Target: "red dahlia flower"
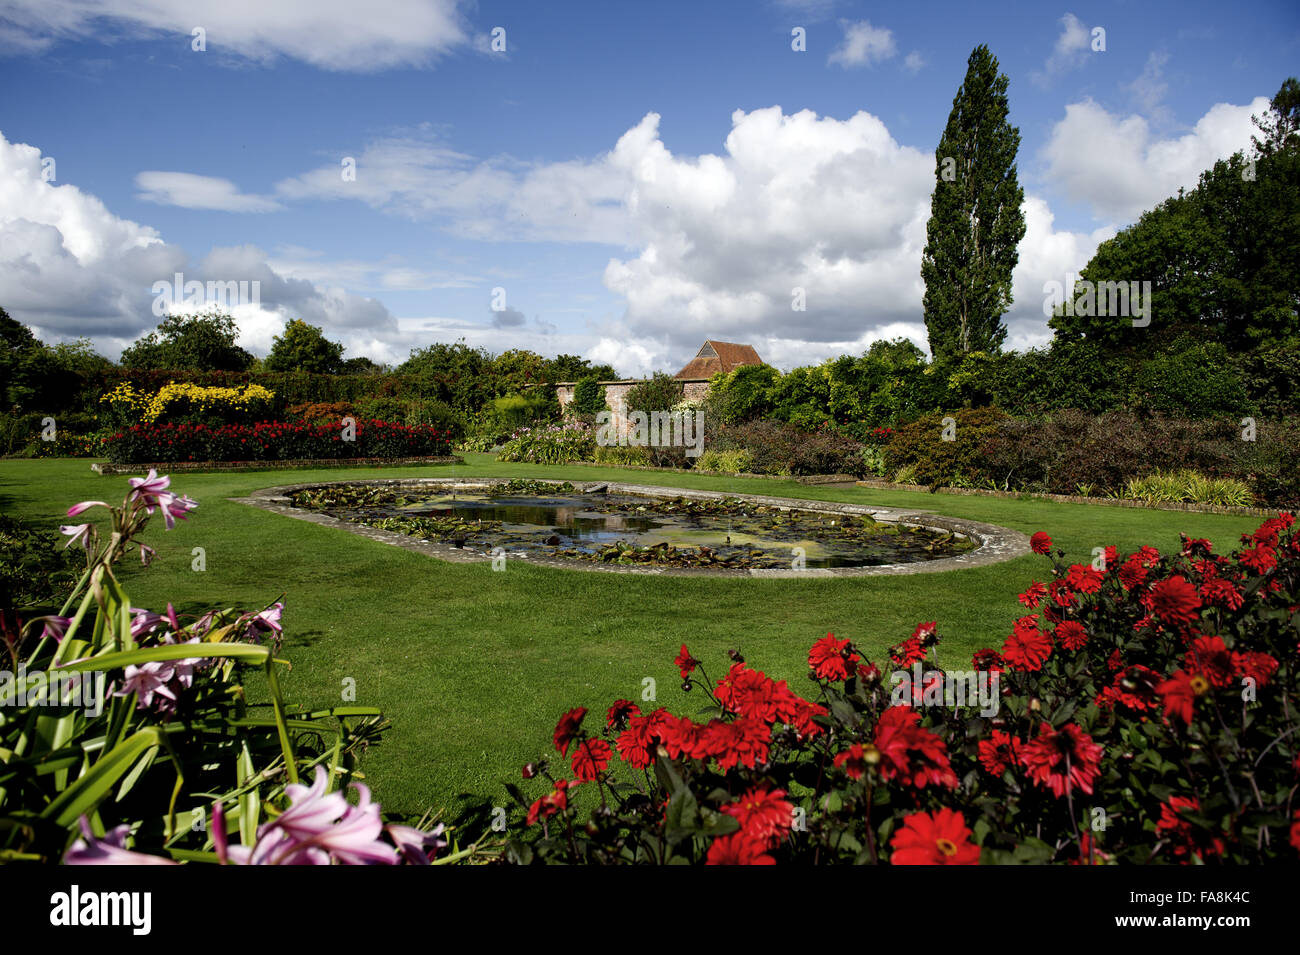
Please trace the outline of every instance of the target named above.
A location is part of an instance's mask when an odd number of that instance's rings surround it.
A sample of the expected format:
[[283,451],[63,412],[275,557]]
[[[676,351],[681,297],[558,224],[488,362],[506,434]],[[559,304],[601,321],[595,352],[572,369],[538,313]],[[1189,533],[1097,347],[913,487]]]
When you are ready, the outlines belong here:
[[1051,537],[1044,532],[1039,531],[1032,535],[1030,539],[1031,548],[1034,553],[1044,555],[1050,553],[1052,541]]
[[860,659],[859,655],[849,650],[850,639],[846,639],[837,641],[832,633],[812,644],[808,658],[809,665],[818,679],[836,682],[847,680],[850,676],[849,664],[855,663]]
[[832,762],[835,767],[843,769],[849,778],[855,780],[861,779],[871,765],[879,764],[880,758],[880,752],[869,743],[865,747],[860,743],[853,743],[849,749],[837,755]]
[[579,742],[573,753],[571,764],[574,773],[579,781],[593,781],[607,766],[612,754],[611,748],[606,741],[599,739],[588,739]]
[[1225,847],[1223,840],[1218,836],[1193,827],[1192,823],[1183,817],[1184,812],[1200,812],[1198,798],[1171,795],[1168,802],[1161,804],[1161,816],[1155,827],[1157,835],[1168,840],[1173,854],[1178,859],[1189,861],[1191,856],[1221,855]]
[[1069,650],[1073,651],[1081,649],[1086,643],[1088,639],[1088,634],[1080,623],[1073,621],[1066,621],[1059,624],[1054,631],[1054,637],[1057,643]]
[[579,707],[565,713],[558,722],[554,731],[553,740],[556,749],[563,755],[567,755],[569,746],[577,734],[587,711],[586,707]]
[[700,662],[691,656],[687,648],[686,644],[682,643],[680,653],[673,662],[679,667],[680,675],[683,680],[687,679]]
[[770,790],[764,786],[748,790],[738,801],[721,806],[721,811],[737,819],[743,831],[753,839],[772,847],[778,844],[792,825],[794,806],[785,800],[786,791],[782,789]]
[[775,861],[771,856],[766,854],[766,846],[743,831],[715,838],[711,844],[706,859],[706,865],[776,865]]
[[1009,768],[1019,762],[1019,749],[1022,744],[1020,740],[1001,730],[993,730],[990,740],[979,741],[979,759],[984,769],[998,778]]
[[1040,602],[1047,594],[1047,588],[1045,584],[1034,581],[1026,591],[1018,596],[1019,602],[1025,606],[1032,609],[1038,607]]
[[568,780],[561,779],[556,783],[553,792],[535,801],[531,806],[526,821],[527,825],[534,825],[541,819],[548,818],[557,814],[567,808],[567,792],[570,785]]
[[1185,723],[1191,723],[1195,699],[1203,695],[1210,690],[1209,680],[1199,674],[1193,676],[1180,669],[1173,674],[1171,678],[1161,683],[1156,689],[1164,700],[1164,715],[1167,720],[1171,715],[1175,715]]
[[1012,635],[1007,638],[1002,651],[1002,657],[1008,667],[1032,672],[1040,670],[1044,662],[1052,653],[1052,644],[1050,638],[1036,626],[1037,615],[1022,618],[1016,622]]
[[1068,723],[1058,731],[1053,729],[1050,723],[1044,721],[1040,726],[1039,736],[1021,746],[1020,759],[1030,779],[1049,788],[1059,799],[1076,788],[1090,795],[1093,791],[1093,784],[1099,774],[1100,758],[1105,750],[1076,724]]
[[928,784],[956,788],[958,780],[950,765],[945,742],[941,738],[919,725],[920,719],[916,711],[910,706],[895,706],[887,708],[877,723],[874,739],[875,748],[880,752],[882,777],[886,780],[897,778],[920,789]]
[[888,652],[891,661],[896,666],[902,668],[910,667],[913,663],[925,660],[926,650],[917,637],[913,636],[890,648]]
[[980,848],[970,842],[971,830],[966,827],[964,818],[960,813],[946,807],[933,814],[922,812],[907,816],[902,827],[893,836],[890,843],[892,851],[890,862],[895,865],[975,865],[979,862]]
[[629,717],[641,714],[640,708],[636,704],[624,699],[619,699],[607,710],[607,728],[611,729],[617,726],[625,724]]
[[1149,596],[1149,609],[1160,617],[1163,622],[1179,626],[1188,626],[1196,622],[1202,602],[1196,588],[1180,575],[1174,575],[1166,580],[1160,581],[1154,585]]
[[1184,659],[1184,667],[1194,674],[1200,674],[1215,688],[1223,688],[1234,682],[1235,670],[1233,657],[1220,636],[1206,636],[1202,635],[1194,640]]

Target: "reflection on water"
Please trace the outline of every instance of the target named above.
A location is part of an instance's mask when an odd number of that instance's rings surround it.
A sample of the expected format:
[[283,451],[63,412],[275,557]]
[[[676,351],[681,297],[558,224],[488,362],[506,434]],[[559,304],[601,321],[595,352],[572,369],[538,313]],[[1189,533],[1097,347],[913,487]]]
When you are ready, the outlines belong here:
[[639,548],[665,544],[681,549],[706,548],[720,558],[737,558],[751,567],[789,567],[797,553],[810,568],[872,566],[944,557],[970,546],[965,542],[945,543],[937,533],[905,530],[837,515],[766,510],[762,513],[701,514],[669,509],[636,497],[596,494],[490,496],[460,492],[396,506],[367,507],[353,513],[364,518],[385,517],[454,518],[463,522],[452,537],[458,544],[491,549],[500,545],[510,551],[549,554],[566,552],[598,553],[619,542]]

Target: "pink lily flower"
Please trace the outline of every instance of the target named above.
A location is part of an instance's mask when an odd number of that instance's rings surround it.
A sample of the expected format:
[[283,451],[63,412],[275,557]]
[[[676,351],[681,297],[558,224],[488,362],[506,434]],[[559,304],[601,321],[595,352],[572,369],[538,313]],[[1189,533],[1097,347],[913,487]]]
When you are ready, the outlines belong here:
[[134,852],[125,848],[125,841],[130,829],[130,825],[122,824],[112,829],[101,839],[94,836],[84,815],[79,820],[83,836],[70,847],[63,859],[64,865],[177,865],[174,861],[163,857]]
[[[178,496],[167,492],[158,495],[156,499],[162,511],[166,525],[169,530],[174,528],[176,519],[187,519],[189,511],[197,508],[198,503],[185,496]],[[152,508],[148,509],[152,513]]]
[[94,506],[102,506],[106,508],[110,506],[106,502],[98,501],[83,501],[69,508],[65,515],[69,517],[74,517]]
[[414,865],[429,865],[440,850],[446,848],[448,842],[443,836],[446,826],[440,822],[433,830],[426,832],[413,827],[393,824],[386,827],[386,831],[407,863]]
[[263,633],[282,634],[283,630],[281,620],[284,607],[283,602],[277,602],[270,607],[252,616],[248,622],[247,637],[260,640]]
[[257,843],[248,857],[249,864],[328,864],[331,860],[350,865],[377,864],[396,864],[398,857],[394,847],[380,840],[383,829],[379,805],[371,801],[368,788],[361,784],[353,784],[360,794],[359,805],[351,806],[340,792],[326,793],[328,778],[323,767],[317,766],[313,785],[291,784],[285,788],[292,804],[279,817],[259,829]]
[[158,503],[159,496],[166,491],[170,484],[170,476],[159,477],[154,469],[150,469],[147,476],[143,478],[130,478],[129,483],[133,489],[130,497],[131,501],[141,500],[145,505],[148,513],[152,513],[154,508]]
[[147,709],[154,703],[155,697],[159,697],[161,706],[165,707],[177,701],[175,694],[168,685],[175,675],[174,661],[158,661],[138,665],[127,665],[121,687],[113,694],[122,698],[134,692],[138,694],[137,709]]
[[44,626],[41,635],[41,639],[49,637],[57,642],[61,641],[72,621],[72,618],[53,615],[37,619],[44,621]]
[[88,523],[77,525],[60,525],[60,532],[70,537],[69,541],[64,545],[64,549],[78,543],[86,550],[90,550],[90,533],[93,525]]

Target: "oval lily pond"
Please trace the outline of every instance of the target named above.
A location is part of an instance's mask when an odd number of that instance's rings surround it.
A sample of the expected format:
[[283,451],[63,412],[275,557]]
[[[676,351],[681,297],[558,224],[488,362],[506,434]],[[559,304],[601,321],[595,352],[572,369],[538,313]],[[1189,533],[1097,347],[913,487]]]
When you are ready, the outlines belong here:
[[950,557],[973,549],[977,544],[963,535],[878,522],[869,517],[774,506],[737,498],[703,500],[582,492],[569,485],[530,481],[515,481],[472,492],[440,487],[402,487],[355,484],[299,489],[288,493],[291,504],[353,522],[489,554],[500,548],[509,556],[542,556],[611,563],[738,569],[790,568],[798,558],[809,568],[882,566]]

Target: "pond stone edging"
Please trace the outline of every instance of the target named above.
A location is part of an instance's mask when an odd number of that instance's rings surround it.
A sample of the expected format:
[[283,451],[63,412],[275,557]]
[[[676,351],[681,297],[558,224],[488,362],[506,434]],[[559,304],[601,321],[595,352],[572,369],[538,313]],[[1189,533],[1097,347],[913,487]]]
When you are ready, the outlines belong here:
[[[978,546],[967,553],[940,559],[868,567],[787,569],[781,568],[687,568],[638,564],[618,565],[567,558],[507,555],[508,560],[525,560],[531,565],[587,571],[693,577],[815,579],[932,573],[986,566],[1030,554],[1029,538],[1021,532],[996,525],[904,509],[820,501],[598,481],[594,482],[568,482],[580,493],[604,492],[658,498],[681,497],[692,500],[720,500],[739,497],[760,504],[823,513],[869,516],[883,523],[954,533],[976,541]],[[509,479],[410,478],[319,482],[277,486],[254,491],[251,495],[230,500],[284,516],[342,530],[355,535],[455,563],[490,563],[493,555],[376,528],[292,506],[288,493],[335,484],[480,490],[507,483]]]

